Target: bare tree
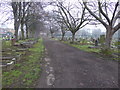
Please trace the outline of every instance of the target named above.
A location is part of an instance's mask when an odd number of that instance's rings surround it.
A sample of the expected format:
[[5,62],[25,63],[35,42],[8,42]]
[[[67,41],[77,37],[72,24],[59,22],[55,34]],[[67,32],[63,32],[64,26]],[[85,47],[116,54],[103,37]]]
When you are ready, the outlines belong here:
[[12,6],[14,18],[14,22],[15,36],[16,40],[18,40],[18,30],[20,25],[21,15],[21,2],[12,2],[11,4]]
[[51,38],[54,38],[54,33],[58,31],[59,30],[59,26],[57,20],[55,18],[56,15],[55,14],[50,12],[46,12],[46,16],[44,18],[46,22],[46,26],[50,33],[51,34]]
[[54,18],[53,20],[49,20],[49,25],[48,25],[51,35],[52,38],[54,38],[54,33],[58,31],[59,30],[59,26],[58,26],[57,22],[54,21]]
[[[77,12],[77,16],[76,18],[72,12],[71,14],[72,7],[71,9],[71,5],[70,5],[67,7],[66,8],[63,4],[63,2],[58,2],[57,6],[58,6],[59,9],[58,10],[61,16],[64,21],[65,24],[69,30],[70,32],[71,30],[72,36],[72,42],[74,42],[75,35],[77,31],[87,25],[89,21],[87,15],[86,17],[85,8],[80,2],[81,9],[80,8],[78,12]],[[82,11],[80,12],[79,13],[80,10]]]
[[57,23],[61,30],[62,38],[61,36],[61,41],[65,39],[64,38],[65,34],[68,29],[65,23],[64,22],[64,21],[61,16],[59,12],[55,10],[53,10],[53,14],[55,14],[53,16],[55,17],[53,17]]
[[[117,3],[113,2],[109,2],[103,1],[105,2],[100,2],[100,0],[99,0],[95,3],[91,2],[85,2],[83,3],[85,7],[93,17],[101,23],[106,29],[106,36],[105,49],[109,49],[111,44],[112,37],[116,31],[118,31],[120,28],[120,23],[117,22],[117,21],[120,17],[120,16],[119,1],[115,2]],[[95,9],[97,9],[97,12],[95,12]],[[111,15],[108,13],[112,13]]]
[[[27,4],[28,6],[29,2],[12,2],[12,4],[11,2],[14,16],[14,25],[15,33],[15,37],[18,41],[18,31],[19,27],[21,27],[22,37],[22,39],[25,39],[24,34],[24,29],[23,29],[25,21],[25,15],[28,13],[26,11],[28,7]],[[27,7],[27,8],[26,9],[26,7]]]
[[18,32],[21,28],[21,35],[22,33],[21,37],[22,35],[21,39],[25,39],[25,35],[27,39],[28,37],[29,39],[30,34],[32,36],[36,36],[35,34],[43,29],[44,25],[44,18],[43,20],[44,12],[43,7],[45,7],[42,2],[25,2],[24,0],[20,1],[16,1],[16,2],[13,0],[12,1],[12,2],[3,3],[0,5],[4,5],[1,7],[5,6],[3,7],[7,7],[10,9],[6,11],[8,12],[4,11],[6,10],[2,10],[2,14],[3,12],[7,12],[4,14],[8,15],[6,14],[8,13],[12,15],[8,17],[6,17],[7,19],[3,21],[2,19],[0,23],[2,22],[3,24],[8,21],[10,21],[10,20],[8,19],[11,19],[12,22],[13,20],[14,21],[14,25],[15,35],[16,40],[18,40]]
[[43,26],[43,22],[42,18],[43,18],[42,14],[44,14],[43,11],[42,5],[41,2],[23,2],[23,6],[21,7],[23,7],[22,12],[21,27],[22,35],[23,40],[24,38],[24,33],[23,26],[26,26],[26,38],[30,37],[29,36],[30,33],[31,37],[37,37],[39,33],[39,32],[44,25]]
[[61,22],[60,28],[61,26],[61,30],[62,36],[61,41],[64,40],[65,33],[66,33],[68,29],[63,22],[62,24]]
[[30,6],[31,3],[29,2],[21,2],[21,27],[22,39],[25,39],[25,35],[24,37],[25,34],[24,31],[25,21],[27,20],[25,20],[28,15],[26,15],[30,13],[28,13],[29,11],[28,10]]

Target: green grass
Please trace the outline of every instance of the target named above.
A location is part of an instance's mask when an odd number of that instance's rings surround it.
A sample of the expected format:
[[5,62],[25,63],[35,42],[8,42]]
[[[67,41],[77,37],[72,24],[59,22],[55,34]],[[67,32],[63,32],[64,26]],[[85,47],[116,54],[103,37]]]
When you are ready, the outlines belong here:
[[2,81],[3,80],[2,84],[4,85],[2,86],[7,85],[5,86],[9,85],[14,82],[15,79],[19,77],[22,73],[21,71],[17,70],[13,70],[9,72],[3,72],[2,76],[3,75]]
[[27,39],[23,40],[19,40],[18,43],[21,43],[29,40],[31,39]]
[[120,53],[120,50],[119,49],[118,49],[111,50],[115,53]]
[[20,84],[22,86],[19,86],[19,84],[18,84],[14,87],[28,87],[32,86],[32,85],[39,77],[41,70],[41,66],[40,66],[42,55],[43,57],[44,48],[42,39],[39,39],[37,43],[35,44],[34,44],[33,48],[30,48],[27,53],[26,51],[26,54],[28,54],[21,58],[21,61],[22,59],[21,63],[15,64],[15,68],[12,70],[7,72],[3,72],[3,79],[2,81],[3,87],[8,87],[12,85],[17,83],[22,83]]
[[[71,46],[79,49],[87,52],[93,52],[98,53],[104,57],[104,58],[109,57],[111,59],[118,61],[120,61],[120,57],[119,59],[118,55],[113,55],[113,53],[119,54],[120,52],[120,50],[116,49],[113,49],[108,52],[105,51],[104,53],[100,50],[102,49],[89,48],[87,47],[92,46],[94,45],[85,45],[75,44],[71,44],[67,41],[62,41],[62,42]],[[112,56],[112,57],[111,58],[111,56]]]
[[20,64],[15,64],[16,67],[20,67],[22,65]]
[[0,40],[2,40],[1,34],[0,36]]
[[100,51],[100,49],[90,48],[87,47],[91,46],[93,45],[86,45],[74,44],[70,44],[69,42],[65,41],[62,42],[64,43],[77,48],[84,51],[90,52],[94,52],[99,53]]
[[10,48],[11,46],[11,41],[7,41],[3,40],[2,43],[2,48],[5,49],[6,48]]

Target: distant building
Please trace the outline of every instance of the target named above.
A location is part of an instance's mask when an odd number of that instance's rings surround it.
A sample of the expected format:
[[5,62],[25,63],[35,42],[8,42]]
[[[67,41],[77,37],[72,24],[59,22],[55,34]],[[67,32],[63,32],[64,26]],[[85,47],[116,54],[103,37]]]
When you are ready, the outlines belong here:
[[2,38],[11,38],[14,34],[15,30],[8,28],[0,28],[0,36],[2,36]]

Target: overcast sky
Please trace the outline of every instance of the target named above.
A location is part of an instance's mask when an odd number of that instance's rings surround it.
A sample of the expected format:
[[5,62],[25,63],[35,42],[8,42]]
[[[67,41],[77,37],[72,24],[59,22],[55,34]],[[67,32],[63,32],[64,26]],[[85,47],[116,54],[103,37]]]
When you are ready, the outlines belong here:
[[[4,5],[2,6],[0,5],[0,27],[14,28],[13,19],[12,20],[13,16],[13,15],[11,11],[12,10],[11,6],[6,5],[8,6]],[[88,27],[92,29],[93,28],[101,28],[103,32],[104,30],[105,32],[105,30],[104,26],[100,25],[95,26],[93,25],[89,25],[88,24],[87,29]],[[67,2],[69,2],[73,4],[77,4],[78,0],[64,0]],[[55,7],[49,6],[46,8],[45,9],[45,10],[50,11]],[[1,22],[2,24],[4,20],[5,21],[8,17],[10,19],[8,21],[4,23],[4,25],[1,25]],[[56,0],[41,0],[45,2],[55,1]],[[0,0],[0,2],[4,3],[2,2],[6,0],[4,0]],[[41,1],[39,0],[33,0],[36,1]],[[12,0],[8,0],[6,1],[10,1]],[[87,0],[90,1],[91,1],[91,0]],[[116,1],[118,0],[113,0]],[[2,12],[5,11],[4,13]],[[16,1],[18,0],[14,0]],[[82,0],[79,0],[80,1]],[[93,1],[95,0],[92,0]]]

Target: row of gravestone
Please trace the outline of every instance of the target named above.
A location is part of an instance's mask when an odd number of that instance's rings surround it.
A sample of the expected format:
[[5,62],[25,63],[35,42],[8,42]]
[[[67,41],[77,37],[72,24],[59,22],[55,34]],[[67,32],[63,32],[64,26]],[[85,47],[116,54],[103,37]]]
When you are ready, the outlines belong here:
[[[94,44],[96,47],[100,45],[98,44],[103,45],[105,44],[105,35],[100,35],[100,37],[96,39],[92,38],[89,39],[89,38],[84,39],[80,38],[75,38],[75,41],[78,42],[82,41],[83,42],[86,40],[89,42],[95,43]],[[116,48],[120,49],[120,37],[119,40],[115,42],[114,42],[114,46],[112,46],[112,48]],[[65,37],[64,40],[67,41],[72,41],[72,38],[70,37]],[[116,42],[118,44],[115,45]]]
[[31,48],[33,45],[34,44],[38,41],[36,40],[34,41],[29,41],[20,43],[20,45],[24,48]]
[[[8,69],[8,71],[14,68],[15,64],[19,63],[20,60],[23,54],[21,53],[13,55],[12,54],[14,53],[27,51],[27,49],[23,48],[18,48],[17,50],[7,49],[2,51],[2,53],[3,51],[2,56],[1,60],[2,59],[1,61],[3,62],[0,62],[0,68],[1,66],[3,71],[7,71]],[[3,54],[6,52],[11,52],[11,55]]]
[[[84,39],[82,38],[75,38],[75,41],[78,42],[84,41],[87,40],[89,42],[93,42],[95,46],[98,46],[98,44],[104,44],[105,40],[105,35],[100,35],[100,38],[95,39],[93,38],[88,38]],[[70,37],[66,37],[65,36],[64,41],[72,41],[72,38]],[[60,39],[60,38],[59,37],[59,39]]]
[[[2,58],[2,63],[0,63],[0,68],[1,66],[3,71],[11,70],[14,66],[15,64],[19,62],[22,55],[23,54],[18,54],[20,55],[13,55],[7,56],[9,55],[3,55]],[[31,48],[33,44],[34,44],[38,41],[28,41],[30,42],[25,42],[20,44],[20,46],[21,48],[16,49],[18,50],[10,50],[12,49],[8,50],[10,49],[6,50],[3,50],[3,52],[8,52],[8,51],[12,53],[14,52],[14,53],[18,52],[22,52],[28,50],[24,48]]]
[[2,63],[0,63],[0,67],[2,67],[2,70],[5,71],[13,69],[14,65],[19,62],[21,55],[20,53],[19,55],[13,56],[2,56]]
[[17,44],[14,42],[13,46],[15,46],[23,48],[31,48],[33,45],[34,44],[37,42],[38,42],[38,40],[34,40],[33,42],[33,40],[29,40],[29,41],[22,42],[19,44]]
[[[30,41],[23,42],[19,44],[15,44],[15,41],[14,44],[15,46],[19,46],[21,47],[16,49],[18,50],[13,50],[9,48],[7,50],[7,48],[4,50],[2,50],[2,54],[3,54],[1,59],[2,59],[0,63],[0,68],[1,66],[3,71],[10,70],[14,67],[15,64],[19,62],[22,55],[23,54],[16,55],[12,55],[12,52],[13,53],[26,51],[28,49],[26,48],[31,48],[33,45],[34,44],[39,40],[33,40],[35,41],[31,40],[28,40]],[[5,51],[6,53],[9,52],[11,53],[11,55],[4,55]]]

